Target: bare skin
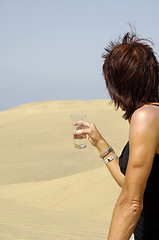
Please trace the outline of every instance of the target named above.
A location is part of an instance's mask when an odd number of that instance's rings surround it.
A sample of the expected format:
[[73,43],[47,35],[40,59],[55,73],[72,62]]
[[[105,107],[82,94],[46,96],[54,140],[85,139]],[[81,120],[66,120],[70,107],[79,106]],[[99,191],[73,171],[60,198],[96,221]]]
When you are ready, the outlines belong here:
[[[116,181],[122,188],[122,190],[115,206],[109,231],[108,240],[129,240],[130,237],[136,225],[140,215],[143,205],[143,197],[147,181],[152,167],[154,156],[157,152],[159,155],[159,107],[151,105],[144,105],[144,106],[135,111],[131,118],[130,122],[129,143],[130,148],[129,161],[126,176],[121,173],[119,166],[119,160],[117,156],[114,160],[107,164],[107,166],[113,177]],[[80,135],[85,134],[92,145],[96,147],[101,155],[102,153],[110,147],[109,145],[99,132],[94,124],[86,122],[81,121],[74,124],[76,125],[83,124],[87,127],[85,129],[79,130],[76,133]],[[107,157],[113,155],[115,152],[111,152]]]

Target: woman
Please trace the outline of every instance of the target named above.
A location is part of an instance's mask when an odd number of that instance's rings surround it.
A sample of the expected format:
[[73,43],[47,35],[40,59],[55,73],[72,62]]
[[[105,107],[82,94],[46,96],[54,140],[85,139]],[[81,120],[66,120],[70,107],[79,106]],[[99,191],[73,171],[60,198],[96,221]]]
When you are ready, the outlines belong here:
[[159,68],[157,60],[152,49],[148,44],[149,40],[140,39],[134,34],[127,33],[120,42],[115,43],[111,42],[109,46],[105,49],[106,53],[104,57],[103,71],[107,87],[112,100],[117,108],[121,108],[125,112],[123,116],[129,121],[130,125],[129,140],[124,149],[119,159],[114,151],[98,131],[95,125],[92,123],[81,121],[75,123],[76,126],[83,125],[87,128],[79,130],[78,126],[76,132],[81,138],[84,133],[92,145],[96,147],[112,175],[116,181],[122,188],[122,190],[115,206],[109,231],[108,240],[128,240],[134,231],[135,240],[155,240],[159,239],[159,195],[158,191],[159,177]]

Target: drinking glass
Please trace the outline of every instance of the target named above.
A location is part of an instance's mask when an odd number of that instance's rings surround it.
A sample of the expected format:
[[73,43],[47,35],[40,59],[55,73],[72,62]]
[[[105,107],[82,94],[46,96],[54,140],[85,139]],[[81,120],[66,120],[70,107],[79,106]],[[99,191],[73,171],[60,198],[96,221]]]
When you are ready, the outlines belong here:
[[81,149],[86,148],[86,135],[84,134],[85,135],[80,135],[80,137],[77,133],[76,135],[75,129],[76,130],[84,129],[86,127],[82,124],[78,125],[79,126],[74,126],[74,123],[80,120],[84,120],[85,121],[87,116],[86,114],[80,113],[76,113],[71,115],[73,129],[73,133],[74,147],[78,149]]

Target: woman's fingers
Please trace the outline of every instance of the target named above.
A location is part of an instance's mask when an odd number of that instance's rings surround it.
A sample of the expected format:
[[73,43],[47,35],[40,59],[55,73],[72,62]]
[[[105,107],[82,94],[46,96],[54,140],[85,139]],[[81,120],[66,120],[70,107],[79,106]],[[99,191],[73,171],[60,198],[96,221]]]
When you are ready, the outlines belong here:
[[98,141],[102,138],[101,134],[99,133],[95,125],[95,124],[81,120],[76,122],[75,121],[74,126],[76,126],[76,128],[74,132],[74,136],[77,138],[87,138],[92,145],[95,146],[96,146]]
[[76,122],[75,121],[74,126],[78,126],[77,127],[75,130],[75,134],[79,135],[83,134],[87,135],[85,134],[90,134],[91,130],[90,127],[90,123],[82,120]]
[[84,125],[83,126],[88,128],[89,126],[90,128],[90,123],[82,120],[76,122],[75,121],[74,126]]
[[75,130],[75,134],[79,135],[84,134],[88,134],[92,131],[88,128],[83,128],[85,129],[79,129]]
[[86,134],[82,134],[81,136],[81,134],[79,135],[75,133],[74,134],[74,139],[85,139],[86,138]]

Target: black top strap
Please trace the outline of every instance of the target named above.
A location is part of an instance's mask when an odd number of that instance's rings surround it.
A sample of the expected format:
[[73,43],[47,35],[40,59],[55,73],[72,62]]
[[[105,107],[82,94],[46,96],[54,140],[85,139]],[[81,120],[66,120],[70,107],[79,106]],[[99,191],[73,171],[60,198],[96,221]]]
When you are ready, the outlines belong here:
[[158,106],[159,108],[159,105],[157,104],[150,104],[153,105]]

